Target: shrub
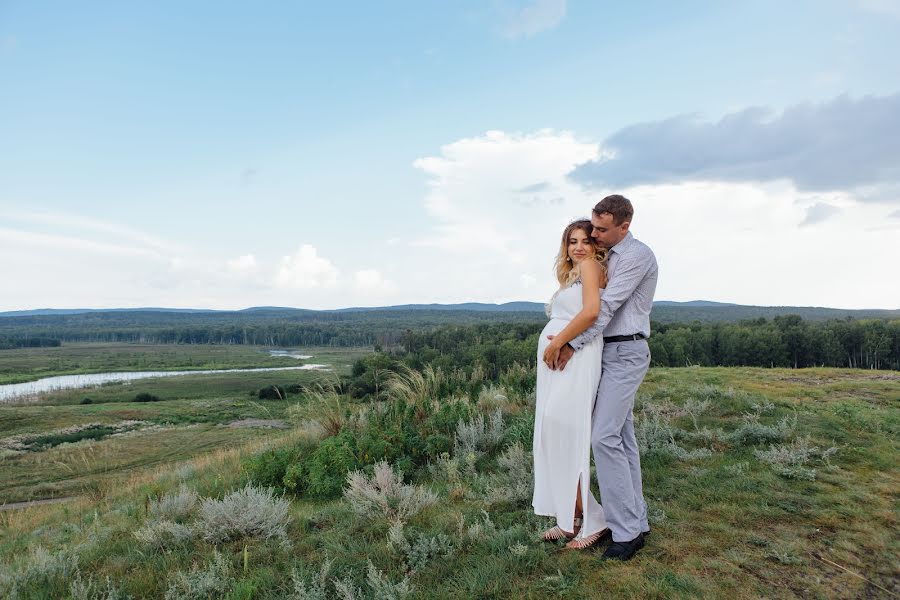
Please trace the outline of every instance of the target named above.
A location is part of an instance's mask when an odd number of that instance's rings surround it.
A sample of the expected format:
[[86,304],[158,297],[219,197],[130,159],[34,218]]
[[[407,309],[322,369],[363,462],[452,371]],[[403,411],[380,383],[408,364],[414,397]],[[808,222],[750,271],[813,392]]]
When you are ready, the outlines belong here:
[[31,587],[48,588],[61,581],[67,581],[76,573],[78,565],[78,557],[75,552],[64,550],[52,553],[41,546],[34,548],[18,572],[11,572],[7,575],[0,571],[0,590],[10,597],[15,598],[21,589]]
[[[704,448],[689,450],[679,445],[675,440],[676,432],[680,434],[686,433],[671,426],[670,419],[674,416],[681,416],[687,412],[667,402],[657,404],[644,404],[641,413],[641,418],[635,422],[635,436],[642,454],[656,453],[675,458],[679,460],[688,461],[707,457],[712,454],[711,450]],[[695,431],[687,437],[698,437],[698,432]],[[691,408],[696,411],[701,404],[695,404]]]
[[492,476],[488,485],[487,500],[490,504],[507,502],[512,503],[524,503],[531,499],[533,490],[533,462],[531,453],[525,452],[521,444],[517,442],[505,450],[498,460],[501,471]]
[[497,409],[491,415],[487,424],[484,415],[480,413],[469,422],[459,421],[454,441],[454,454],[458,456],[479,455],[496,447],[502,441],[504,434],[504,425],[501,411]]
[[403,523],[398,521],[391,525],[388,536],[388,545],[403,557],[404,567],[407,573],[411,574],[427,566],[432,560],[440,558],[448,558],[453,554],[454,550],[451,539],[442,533],[431,537],[424,534],[420,534],[411,540],[406,537]]
[[97,423],[81,426],[76,426],[69,428],[46,434],[35,436],[28,440],[31,447],[28,449],[48,448],[64,444],[78,442],[84,440],[98,440],[121,430],[114,427]]
[[157,402],[162,400],[158,396],[145,392],[137,393],[132,400],[134,402]]
[[167,520],[160,520],[148,523],[133,533],[135,537],[142,545],[155,550],[167,550],[180,547],[192,541],[194,537],[194,531],[189,527],[182,524]]
[[235,582],[231,574],[231,568],[224,556],[215,550],[212,559],[202,568],[194,567],[187,573],[180,571],[176,572],[170,579],[168,588],[165,594],[165,600],[194,600],[198,598],[212,599],[224,597]]
[[346,479],[348,473],[360,467],[356,457],[356,441],[352,432],[344,431],[338,435],[323,440],[305,463],[303,470],[304,476],[303,485],[298,487],[305,490],[310,495],[318,497],[333,497],[339,495]]
[[743,445],[756,445],[762,443],[768,443],[785,440],[791,436],[796,426],[797,421],[795,416],[791,418],[786,416],[774,425],[770,426],[758,422],[758,415],[745,413],[743,423],[734,431],[728,435],[728,440],[734,444]]
[[449,436],[441,434],[434,434],[429,436],[426,441],[426,454],[430,457],[439,457],[444,454],[448,454],[452,448],[452,441]]
[[268,487],[278,489],[295,489],[295,486],[288,485],[286,477],[290,468],[301,463],[301,449],[297,447],[271,449],[249,458],[244,463],[243,467],[252,482],[262,487]]
[[398,583],[390,583],[369,559],[367,569],[367,583],[372,597],[382,600],[402,600],[408,597],[412,592],[412,588],[407,577]]
[[183,484],[176,493],[171,493],[167,494],[157,501],[151,501],[149,505],[149,512],[156,520],[167,520],[180,523],[185,521],[193,514],[197,507],[199,500],[197,492]]
[[269,385],[259,390],[257,394],[259,399],[282,400],[286,398],[286,391],[284,387],[276,385]]
[[347,477],[347,487],[344,492],[344,498],[356,513],[368,518],[407,519],[437,501],[436,494],[421,486],[405,484],[401,476],[386,461],[375,464],[373,477],[369,478],[362,471],[354,471]]
[[131,597],[125,595],[117,588],[113,586],[109,577],[107,576],[105,582],[105,588],[100,586],[99,582],[95,582],[92,576],[85,581],[79,572],[70,583],[69,588],[69,593],[71,600],[124,600]]
[[287,543],[287,527],[289,520],[289,503],[281,498],[277,498],[269,488],[258,488],[249,485],[227,495],[222,500],[208,499],[204,500],[200,508],[200,518],[197,526],[201,535],[206,541],[216,543],[249,537],[268,539],[275,537],[279,538],[283,544]]
[[82,399],[79,404],[84,405],[92,404],[93,402],[92,398],[86,397]]
[[775,472],[787,478],[814,481],[816,476],[816,470],[807,466],[813,458],[818,457],[822,464],[830,465],[829,458],[837,452],[837,448],[833,446],[824,451],[810,443],[809,438],[799,438],[788,444],[776,446],[772,444],[768,450],[756,450],[754,454],[762,461],[769,464]]
[[293,592],[290,597],[291,600],[326,600],[328,597],[327,588],[332,564],[331,560],[326,558],[323,562],[317,574],[308,581],[302,577],[295,568],[292,573]]

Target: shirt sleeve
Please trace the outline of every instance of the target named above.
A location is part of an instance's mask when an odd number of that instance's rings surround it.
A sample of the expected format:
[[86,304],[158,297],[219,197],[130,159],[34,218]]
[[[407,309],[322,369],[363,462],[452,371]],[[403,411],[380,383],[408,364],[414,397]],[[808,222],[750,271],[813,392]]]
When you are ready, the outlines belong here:
[[620,306],[632,295],[651,267],[652,261],[642,254],[635,253],[630,255],[620,255],[617,262],[614,276],[610,280],[601,296],[601,302],[600,313],[594,323],[587,329],[568,343],[577,351],[601,335],[604,329]]

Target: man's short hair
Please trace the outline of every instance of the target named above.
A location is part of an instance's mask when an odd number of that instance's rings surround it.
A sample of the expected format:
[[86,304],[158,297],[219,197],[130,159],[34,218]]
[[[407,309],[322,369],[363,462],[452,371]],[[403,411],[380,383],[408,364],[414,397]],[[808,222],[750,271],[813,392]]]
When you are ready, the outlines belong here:
[[621,195],[610,195],[604,198],[594,207],[593,212],[598,215],[605,213],[609,213],[612,217],[615,225],[620,225],[624,222],[631,222],[634,213],[632,204],[628,199]]

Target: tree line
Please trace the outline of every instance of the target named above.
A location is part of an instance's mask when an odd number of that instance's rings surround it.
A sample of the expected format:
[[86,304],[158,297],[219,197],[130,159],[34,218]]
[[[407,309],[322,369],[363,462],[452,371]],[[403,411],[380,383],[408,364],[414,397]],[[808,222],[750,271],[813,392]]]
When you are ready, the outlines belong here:
[[[377,346],[399,356],[416,369],[428,364],[445,369],[480,364],[492,378],[513,364],[534,366],[537,335],[547,318],[536,312],[505,312],[386,310],[322,314],[300,313],[288,318],[284,312],[261,313],[92,313],[79,315],[0,318],[0,347],[11,348],[58,345],[62,342],[115,342],[165,344],[244,344],[277,347],[344,346]],[[819,366],[900,370],[900,319],[838,319],[808,322],[796,314],[731,322],[653,323],[653,333],[649,341],[653,366],[749,366],[801,368]]]
[[900,370],[900,320],[833,320],[821,322],[808,322],[795,315],[786,315],[769,320],[759,319],[734,323],[657,325],[649,341],[654,366],[751,366],[796,368],[813,367],[837,367]]
[[[900,370],[900,320],[837,320],[809,323],[798,316],[784,316],[768,320],[763,318],[735,323],[654,324],[650,344],[653,367],[711,366],[748,366],[794,368],[817,367],[835,367]],[[520,323],[441,327],[426,331],[406,331],[399,343],[356,361],[351,377],[345,382],[355,397],[376,393],[380,383],[390,372],[399,370],[401,365],[420,370],[429,367],[456,374],[451,378],[463,385],[468,381],[494,381],[504,377],[512,377],[518,366],[531,372],[537,361],[536,349],[541,325]]]

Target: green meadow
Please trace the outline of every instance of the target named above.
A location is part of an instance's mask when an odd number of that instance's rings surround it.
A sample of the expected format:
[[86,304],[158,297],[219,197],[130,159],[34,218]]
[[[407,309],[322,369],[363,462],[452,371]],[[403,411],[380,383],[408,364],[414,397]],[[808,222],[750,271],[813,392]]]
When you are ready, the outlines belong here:
[[[496,379],[453,387],[453,374],[427,369],[390,375],[378,400],[353,399],[328,386],[367,349],[306,350],[314,362],[334,365],[333,374],[310,371],[185,376],[53,393],[39,403],[0,406],[0,503],[66,498],[59,503],[0,510],[0,597],[33,598],[888,598],[898,595],[900,468],[900,375],[894,371],[829,369],[651,368],[634,407],[652,530],[644,550],[629,563],[602,563],[596,550],[578,552],[538,540],[548,521],[530,514],[533,395],[522,383],[532,375],[520,366]],[[9,380],[69,372],[283,365],[291,359],[273,359],[256,347],[85,345],[0,352],[0,373]],[[285,388],[284,399],[260,400],[256,390],[274,384]],[[154,401],[134,402],[144,392]]]

